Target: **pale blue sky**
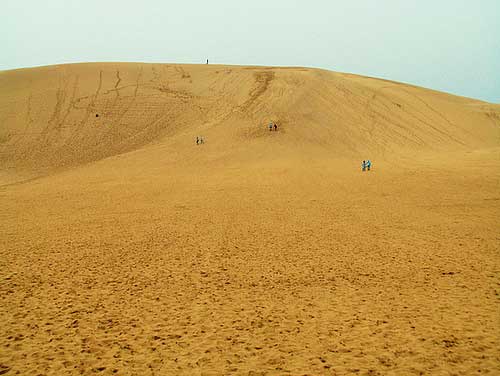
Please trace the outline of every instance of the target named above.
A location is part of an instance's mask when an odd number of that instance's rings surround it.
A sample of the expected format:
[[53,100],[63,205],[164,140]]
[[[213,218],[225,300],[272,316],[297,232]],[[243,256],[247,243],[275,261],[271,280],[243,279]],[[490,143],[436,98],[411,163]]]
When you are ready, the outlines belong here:
[[203,63],[207,57],[213,64],[307,66],[390,79],[493,102],[500,103],[500,0],[252,0],[212,0],[208,1],[180,0],[0,0],[0,27],[0,70],[61,63],[96,61],[129,61],[179,63]]

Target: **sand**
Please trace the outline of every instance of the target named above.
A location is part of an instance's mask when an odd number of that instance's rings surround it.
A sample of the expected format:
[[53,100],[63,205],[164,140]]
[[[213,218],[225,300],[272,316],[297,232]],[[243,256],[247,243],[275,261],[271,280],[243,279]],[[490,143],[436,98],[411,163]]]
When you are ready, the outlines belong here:
[[[500,374],[500,106],[389,81],[313,69],[195,65],[97,63],[55,66],[0,72],[0,374],[55,375],[287,375],[459,375]],[[374,162],[371,172],[361,172],[361,161],[368,157]],[[269,120],[278,123],[278,132],[267,131]],[[196,136],[204,136],[205,144],[195,145]]]

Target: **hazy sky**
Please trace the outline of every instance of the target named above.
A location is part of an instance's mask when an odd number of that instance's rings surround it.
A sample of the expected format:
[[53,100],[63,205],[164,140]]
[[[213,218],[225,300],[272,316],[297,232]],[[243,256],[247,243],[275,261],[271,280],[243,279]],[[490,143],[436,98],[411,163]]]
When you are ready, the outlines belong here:
[[202,63],[208,58],[211,63],[253,65],[306,66],[392,79],[457,94],[500,103],[500,0],[244,0],[132,0],[0,0],[0,70],[72,62],[103,61],[121,61]]

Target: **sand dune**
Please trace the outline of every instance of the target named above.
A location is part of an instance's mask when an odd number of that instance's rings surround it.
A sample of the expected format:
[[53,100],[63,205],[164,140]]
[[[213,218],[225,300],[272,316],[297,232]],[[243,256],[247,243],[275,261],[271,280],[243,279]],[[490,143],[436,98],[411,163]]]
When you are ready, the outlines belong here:
[[[192,150],[186,147],[201,132],[229,156],[236,148],[248,155],[248,146],[266,148],[277,140],[282,148],[290,148],[293,155],[299,148],[308,153],[323,153],[330,157],[362,158],[365,154],[377,157],[426,151],[459,151],[498,146],[500,139],[498,127],[500,106],[458,97],[388,81],[312,69],[286,69],[282,68],[135,64],[78,64],[9,71],[0,73],[1,93],[0,160],[3,166],[39,170],[76,165],[138,149],[153,142],[166,141],[174,146],[180,160],[191,159]],[[266,126],[270,120],[280,124],[280,139],[269,141]]]
[[[96,63],[53,66],[0,72],[0,374],[237,375],[405,375],[498,373],[500,361],[500,237],[500,106],[390,81],[313,69],[294,68],[114,63]],[[360,162],[369,157],[375,163],[372,172],[360,172]],[[266,129],[270,120],[280,125],[277,132]],[[196,146],[195,137],[202,135],[206,142]]]

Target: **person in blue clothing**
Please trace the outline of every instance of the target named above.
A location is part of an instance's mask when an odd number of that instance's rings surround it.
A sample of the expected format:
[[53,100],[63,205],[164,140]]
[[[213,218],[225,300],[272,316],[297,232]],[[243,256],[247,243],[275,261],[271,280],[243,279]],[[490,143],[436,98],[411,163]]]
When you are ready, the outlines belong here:
[[369,160],[367,160],[366,165],[368,171],[370,171],[371,167],[371,161]]

